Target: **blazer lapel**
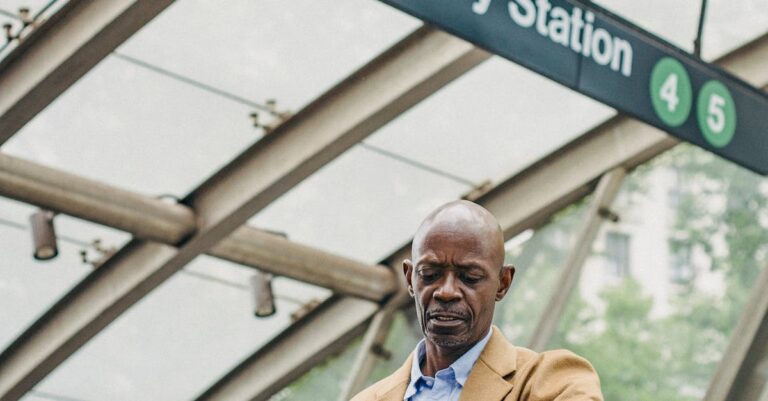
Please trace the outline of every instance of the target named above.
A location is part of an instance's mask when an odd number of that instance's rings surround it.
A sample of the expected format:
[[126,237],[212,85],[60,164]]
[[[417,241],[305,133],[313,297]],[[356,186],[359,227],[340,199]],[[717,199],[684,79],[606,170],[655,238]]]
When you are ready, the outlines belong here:
[[517,353],[515,347],[506,340],[498,328],[494,326],[491,338],[475,364],[469,376],[461,393],[460,401],[486,400],[491,401],[501,400],[511,391],[513,386],[505,378],[516,370]]
[[494,371],[482,360],[478,360],[474,366],[467,380],[466,385],[461,392],[460,401],[468,401],[481,400],[494,401],[501,400],[512,390],[512,385],[506,381]]

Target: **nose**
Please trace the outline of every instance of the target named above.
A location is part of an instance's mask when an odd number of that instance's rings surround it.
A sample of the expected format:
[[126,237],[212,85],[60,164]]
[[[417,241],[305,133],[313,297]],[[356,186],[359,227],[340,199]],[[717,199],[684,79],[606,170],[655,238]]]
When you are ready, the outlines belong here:
[[458,279],[456,277],[454,273],[449,273],[444,276],[444,278],[438,287],[433,294],[435,299],[441,302],[449,302],[457,300],[462,297],[461,291],[459,287]]

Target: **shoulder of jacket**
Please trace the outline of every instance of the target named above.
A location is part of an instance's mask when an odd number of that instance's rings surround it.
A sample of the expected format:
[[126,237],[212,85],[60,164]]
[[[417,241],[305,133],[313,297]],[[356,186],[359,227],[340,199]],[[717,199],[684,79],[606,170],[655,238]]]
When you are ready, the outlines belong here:
[[541,354],[537,352],[527,348],[518,346],[515,346],[517,358],[517,366],[522,367],[533,361],[537,360],[537,359]]
[[549,351],[538,352],[522,347],[516,347],[517,351],[518,364],[519,368],[532,363],[535,364],[539,364],[543,363],[548,364],[585,364],[591,368],[591,364],[584,358],[569,350],[563,349],[547,350]]
[[581,400],[602,401],[603,397],[601,392],[599,376],[589,361],[569,350],[559,349],[539,353],[525,349],[519,349],[518,354],[519,369],[516,374],[516,379],[521,387],[525,387],[537,396],[533,399]]

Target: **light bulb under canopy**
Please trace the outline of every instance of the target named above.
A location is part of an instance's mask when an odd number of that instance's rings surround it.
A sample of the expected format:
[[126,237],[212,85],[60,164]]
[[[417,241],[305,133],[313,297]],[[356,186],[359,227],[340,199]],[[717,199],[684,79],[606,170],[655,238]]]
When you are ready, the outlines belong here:
[[53,223],[54,213],[48,210],[41,209],[30,215],[30,222],[32,230],[34,249],[33,257],[37,260],[49,260],[55,258],[58,254],[57,240]]

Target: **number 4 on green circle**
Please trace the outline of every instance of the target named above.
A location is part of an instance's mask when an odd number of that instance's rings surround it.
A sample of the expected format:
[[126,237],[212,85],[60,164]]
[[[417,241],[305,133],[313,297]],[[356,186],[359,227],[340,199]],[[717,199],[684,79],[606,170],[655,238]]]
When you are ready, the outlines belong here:
[[650,82],[650,93],[653,107],[656,114],[667,126],[676,127],[684,123],[688,118],[692,104],[692,90],[689,76],[683,65],[672,57],[665,57],[658,61],[652,70]]

